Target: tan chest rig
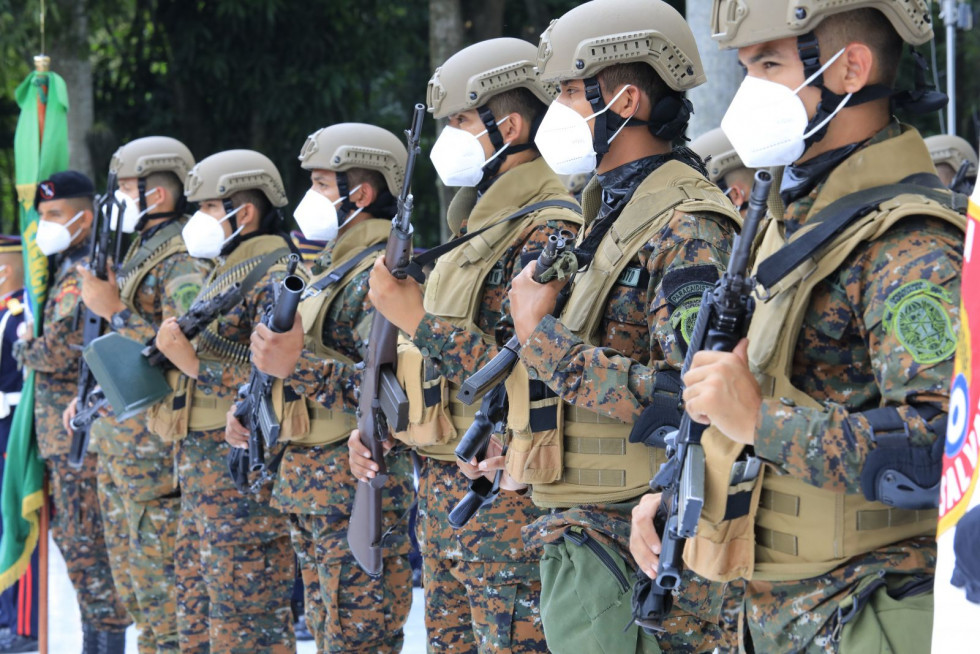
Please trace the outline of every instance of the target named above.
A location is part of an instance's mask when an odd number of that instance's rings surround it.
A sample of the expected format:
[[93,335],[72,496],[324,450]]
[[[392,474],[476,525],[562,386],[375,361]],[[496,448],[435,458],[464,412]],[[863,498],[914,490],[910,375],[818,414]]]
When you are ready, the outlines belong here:
[[[305,330],[305,349],[321,359],[330,359],[352,366],[357,362],[323,343],[323,328],[332,304],[352,280],[372,266],[377,257],[368,253],[336,281],[314,296],[303,299],[299,306],[299,310]],[[297,398],[295,412],[305,411],[310,427],[303,432],[281,435],[280,440],[307,447],[338,442],[346,439],[357,426],[355,414],[338,408],[327,409],[310,397]],[[391,230],[391,222],[386,220],[372,219],[355,225],[338,240],[334,246],[331,258],[332,268],[312,279],[311,286],[373,246],[385,243]],[[293,402],[286,402],[287,411]]]
[[[738,577],[776,581],[803,579],[827,573],[854,557],[912,537],[935,534],[937,510],[906,510],[867,500],[864,495],[829,491],[777,472],[770,464],[764,465],[758,479],[728,488],[731,467],[744,449],[709,427],[702,438],[707,461],[705,504],[697,536],[686,544],[684,562],[696,572],[714,580],[725,581]],[[749,328],[749,363],[761,386],[762,396],[782,398],[798,407],[823,408],[820,403],[790,383],[793,359],[800,331],[815,285],[834,273],[857,248],[882,236],[900,220],[914,216],[928,216],[942,219],[963,230],[966,218],[938,202],[913,192],[896,196],[879,204],[877,209],[854,221],[836,238],[768,289],[768,299],[758,303]],[[855,192],[932,169],[919,135],[906,134],[869,147],[858,171],[848,166],[848,160],[829,177],[811,212],[811,216],[833,201]],[[782,222],[770,221],[756,255],[757,266],[786,245]],[[753,499],[747,515],[725,521],[726,494],[751,491]],[[813,220],[792,235],[790,244],[820,223]],[[868,179],[872,169],[880,179]]]
[[[632,424],[561,401],[557,396],[537,401],[530,400],[528,370],[519,362],[506,383],[510,404],[508,424],[512,436],[507,457],[507,471],[519,481],[533,484],[533,500],[539,507],[564,508],[577,505],[614,503],[634,498],[649,489],[649,482],[666,458],[663,450],[628,441]],[[569,299],[559,320],[587,344],[598,345],[595,341],[603,316],[602,309],[621,274],[634,259],[641,248],[670,222],[676,212],[694,213],[705,212],[725,216],[740,225],[740,217],[719,189],[681,162],[669,161],[657,169],[642,182],[599,245],[590,268],[576,275]],[[599,187],[596,183],[583,194],[583,203],[589,216],[589,206],[599,208]],[[558,410],[556,421],[540,421],[556,427],[542,430],[535,422],[535,413]]]
[[[172,396],[147,410],[148,428],[165,440],[181,440],[190,431],[202,431],[223,428],[226,421],[226,414],[234,402],[234,396],[217,397],[199,390],[194,380],[175,369],[167,371],[167,379],[174,391]],[[241,244],[218,266],[210,273],[197,299],[211,299],[236,283],[243,283],[255,270],[254,279],[255,283],[266,273],[286,270],[286,260],[290,252],[280,236],[262,235],[250,239]],[[197,352],[200,359],[232,365],[247,365],[249,361],[249,345],[231,341],[217,333],[218,319],[199,333],[197,340]],[[274,388],[274,402],[278,410],[283,405],[281,384]],[[283,432],[288,430],[289,417],[283,415]],[[242,293],[247,297],[252,288],[245,288]]]
[[[481,331],[476,322],[484,286],[507,250],[513,246],[516,238],[530,228],[554,220],[582,225],[582,216],[571,209],[550,206],[492,228],[438,258],[426,284],[423,306],[428,313],[447,320],[462,329],[479,334],[488,344],[495,345],[494,337]],[[409,400],[409,429],[394,435],[428,457],[446,461],[455,461],[454,449],[472,422],[480,403],[467,405],[455,399],[460,388],[440,376],[426,375],[426,356],[408,340],[402,339],[399,346],[397,376]],[[463,189],[455,196],[448,213],[449,224],[460,225],[465,216],[469,233],[504,219],[534,203],[556,200],[567,202],[572,198],[540,157],[508,172],[491,187],[478,204],[474,189]],[[513,199],[528,197],[520,206]]]
[[182,218],[161,227],[154,235],[145,241],[141,238],[132,244],[124,259],[123,264],[117,275],[117,283],[120,289],[120,298],[129,309],[135,312],[139,312],[137,305],[137,292],[149,272],[157,265],[169,257],[186,251],[181,233],[186,220]]

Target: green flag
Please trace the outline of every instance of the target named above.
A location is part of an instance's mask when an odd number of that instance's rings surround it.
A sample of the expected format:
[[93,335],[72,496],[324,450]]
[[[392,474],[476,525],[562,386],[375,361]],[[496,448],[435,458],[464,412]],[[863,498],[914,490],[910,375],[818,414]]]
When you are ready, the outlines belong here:
[[[16,186],[20,209],[20,222],[25,263],[25,295],[30,313],[34,318],[34,336],[40,334],[42,309],[47,287],[47,260],[37,247],[35,240],[38,216],[32,204],[37,184],[51,175],[68,168],[67,89],[63,78],[52,72],[32,72],[16,90],[15,96],[21,111],[15,134]],[[0,503],[4,532],[0,541],[0,592],[14,584],[28,566],[39,535],[39,512],[44,505],[43,490],[44,465],[39,455],[34,430],[34,373],[30,371],[25,380],[20,401],[15,412],[8,445]]]

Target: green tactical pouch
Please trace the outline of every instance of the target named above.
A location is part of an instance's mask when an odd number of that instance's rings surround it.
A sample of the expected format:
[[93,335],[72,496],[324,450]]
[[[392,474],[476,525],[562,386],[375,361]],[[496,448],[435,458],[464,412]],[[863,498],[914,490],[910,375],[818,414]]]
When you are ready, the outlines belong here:
[[917,654],[930,651],[932,635],[933,615],[933,595],[932,578],[922,579],[899,576],[886,581],[883,577],[871,577],[869,583],[862,583],[854,594],[842,601],[838,610],[839,650],[840,654]]
[[541,577],[541,617],[549,649],[557,654],[587,652],[606,654],[659,654],[661,650],[655,639],[642,632],[632,621],[631,600],[633,574],[619,553],[596,540],[577,526],[566,531],[563,541],[546,545],[540,565]]
[[142,354],[143,344],[114,332],[110,332],[92,341],[83,351],[84,360],[100,385],[118,421],[127,420],[171,394],[172,390],[160,368],[150,365]]

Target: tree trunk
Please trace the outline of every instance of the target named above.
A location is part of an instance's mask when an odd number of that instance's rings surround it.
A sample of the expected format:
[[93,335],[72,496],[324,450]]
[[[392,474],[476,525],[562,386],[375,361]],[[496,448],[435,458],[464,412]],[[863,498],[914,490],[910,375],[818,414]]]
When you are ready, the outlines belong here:
[[49,39],[53,70],[64,78],[67,86],[70,105],[68,113],[68,132],[71,168],[79,171],[94,179],[94,168],[87,139],[94,122],[94,100],[92,67],[89,48],[88,20],[84,0],[58,0],[58,25],[48,33],[59,35]]
[[688,136],[693,139],[710,130],[719,126],[722,118],[738,88],[743,76],[734,50],[720,50],[717,43],[711,38],[710,18],[712,5],[712,0],[686,0],[686,18],[694,34],[707,80],[704,84],[688,92],[687,96],[693,104],[695,113],[692,117],[688,130]]
[[[463,27],[460,0],[429,0],[429,42],[430,70],[434,70],[453,54],[463,47]],[[451,237],[445,217],[453,192],[437,181],[440,212],[440,221],[439,226],[440,242],[446,242]],[[437,136],[445,124],[446,120],[437,120],[435,129]]]

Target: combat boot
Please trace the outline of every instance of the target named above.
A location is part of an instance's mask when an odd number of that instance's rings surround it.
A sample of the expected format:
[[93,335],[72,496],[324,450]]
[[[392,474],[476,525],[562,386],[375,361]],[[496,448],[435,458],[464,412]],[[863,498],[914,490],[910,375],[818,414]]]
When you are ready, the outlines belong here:
[[83,647],[82,654],[125,654],[125,630],[115,631],[101,631],[86,623],[83,627]]

